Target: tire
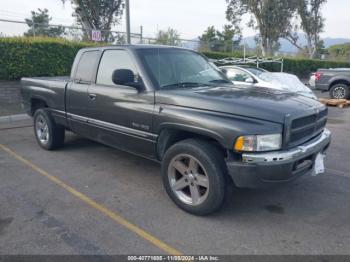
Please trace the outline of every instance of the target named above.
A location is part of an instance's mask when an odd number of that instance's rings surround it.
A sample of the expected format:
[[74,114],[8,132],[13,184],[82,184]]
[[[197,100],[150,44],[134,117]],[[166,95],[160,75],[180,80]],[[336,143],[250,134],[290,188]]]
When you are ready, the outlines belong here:
[[349,86],[348,86],[345,84],[336,84],[330,88],[330,97],[333,99],[349,99],[350,95],[350,91]]
[[38,109],[34,115],[34,132],[36,139],[38,143],[43,149],[48,150],[52,150],[57,149],[63,146],[64,142],[65,135],[65,131],[64,127],[56,124],[53,118],[47,109]]
[[163,183],[167,193],[176,205],[187,212],[196,215],[208,215],[218,210],[223,204],[225,197],[227,184],[226,167],[222,154],[216,147],[205,141],[199,140],[189,139],[177,143],[168,149],[165,154],[162,163],[161,171],[162,175]]

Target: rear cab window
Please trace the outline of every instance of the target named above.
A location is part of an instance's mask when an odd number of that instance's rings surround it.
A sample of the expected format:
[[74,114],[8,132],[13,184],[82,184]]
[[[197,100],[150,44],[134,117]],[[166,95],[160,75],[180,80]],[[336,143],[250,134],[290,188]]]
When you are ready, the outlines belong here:
[[91,83],[93,75],[95,74],[95,66],[97,61],[99,57],[99,51],[95,50],[97,51],[87,51],[83,53],[82,54],[78,63],[75,75],[74,80],[81,83]]

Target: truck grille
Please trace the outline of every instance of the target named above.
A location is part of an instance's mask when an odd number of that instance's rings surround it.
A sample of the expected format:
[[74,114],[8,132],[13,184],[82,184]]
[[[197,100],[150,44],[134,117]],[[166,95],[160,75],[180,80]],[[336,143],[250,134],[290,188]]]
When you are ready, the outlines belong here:
[[328,109],[327,108],[318,113],[314,113],[314,114],[295,119],[291,123],[291,128],[289,142],[289,147],[293,147],[302,144],[315,137],[321,133],[325,127],[327,122]]

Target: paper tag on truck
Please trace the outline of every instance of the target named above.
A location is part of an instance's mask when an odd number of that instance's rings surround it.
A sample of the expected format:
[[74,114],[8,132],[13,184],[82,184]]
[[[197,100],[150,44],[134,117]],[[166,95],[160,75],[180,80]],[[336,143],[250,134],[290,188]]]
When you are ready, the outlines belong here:
[[315,161],[314,169],[312,174],[313,176],[317,176],[317,175],[325,173],[325,169],[324,162],[325,154],[320,153],[318,154],[317,155]]

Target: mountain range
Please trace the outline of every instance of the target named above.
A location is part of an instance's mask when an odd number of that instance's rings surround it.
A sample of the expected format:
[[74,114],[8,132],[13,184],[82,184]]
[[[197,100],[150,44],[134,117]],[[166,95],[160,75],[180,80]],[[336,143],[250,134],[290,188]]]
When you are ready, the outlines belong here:
[[[325,47],[327,48],[333,45],[343,44],[346,43],[350,43],[350,39],[348,38],[335,38],[327,37],[322,39],[324,42]],[[285,53],[295,53],[299,50],[288,41],[284,39],[280,39],[280,45],[281,43],[280,52]],[[251,48],[255,48],[256,47],[255,36],[250,36],[252,37],[247,37],[243,38],[241,43],[244,43]],[[299,34],[299,44],[302,46],[306,46],[307,42],[306,38],[304,34]]]

